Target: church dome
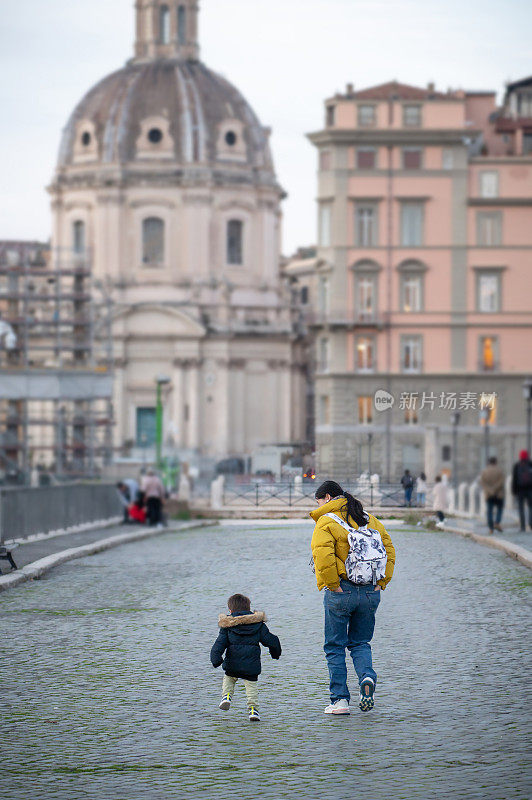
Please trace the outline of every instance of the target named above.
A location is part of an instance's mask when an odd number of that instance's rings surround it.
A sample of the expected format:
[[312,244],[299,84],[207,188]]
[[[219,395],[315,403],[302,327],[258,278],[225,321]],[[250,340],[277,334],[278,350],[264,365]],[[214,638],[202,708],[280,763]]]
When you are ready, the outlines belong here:
[[149,159],[151,163],[174,161],[183,166],[195,164],[222,165],[224,161],[238,166],[273,171],[268,141],[269,131],[262,127],[253,110],[238,90],[224,78],[209,69],[201,61],[175,58],[157,58],[146,61],[133,61],[100,81],[88,92],[74,110],[64,130],[59,155],[58,168],[98,161],[102,164],[125,164]]

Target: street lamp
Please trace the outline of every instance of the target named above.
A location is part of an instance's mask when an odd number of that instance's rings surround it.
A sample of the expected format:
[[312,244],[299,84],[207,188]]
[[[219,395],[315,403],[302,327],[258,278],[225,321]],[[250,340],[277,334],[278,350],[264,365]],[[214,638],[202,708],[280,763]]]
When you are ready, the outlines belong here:
[[160,468],[161,464],[163,429],[163,419],[162,396],[162,386],[170,383],[171,380],[168,376],[160,375],[155,378],[156,382],[156,463],[157,467]]
[[372,469],[372,447],[373,433],[369,432],[368,435],[368,474],[370,479],[371,479]]
[[457,432],[460,419],[460,412],[455,412],[451,415],[452,433],[452,455],[453,465],[452,469],[453,487],[458,487],[458,474],[457,443]]
[[523,396],[526,402],[526,433],[527,449],[530,457],[532,446],[532,378],[528,377],[523,383]]
[[490,426],[489,419],[490,421],[491,412],[489,408],[483,408],[480,413],[481,419],[483,423],[484,427],[484,438],[485,460],[485,464],[487,464],[489,459],[489,432]]

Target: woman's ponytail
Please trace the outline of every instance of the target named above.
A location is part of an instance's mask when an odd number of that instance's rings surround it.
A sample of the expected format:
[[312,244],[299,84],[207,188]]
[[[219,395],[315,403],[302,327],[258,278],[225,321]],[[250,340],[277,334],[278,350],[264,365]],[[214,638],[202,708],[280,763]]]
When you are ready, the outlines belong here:
[[349,517],[351,517],[359,527],[366,525],[369,519],[368,515],[364,511],[362,504],[358,499],[354,497],[349,493],[344,491],[343,494],[345,496],[347,503],[343,510],[346,510],[347,522]]
[[326,481],[319,486],[315,493],[316,499],[322,499],[328,494],[333,499],[344,496],[347,504],[341,509],[346,512],[346,520],[349,521],[349,517],[359,526],[366,525],[369,519],[368,515],[365,513],[361,502],[349,493],[344,491],[340,485],[334,481]]

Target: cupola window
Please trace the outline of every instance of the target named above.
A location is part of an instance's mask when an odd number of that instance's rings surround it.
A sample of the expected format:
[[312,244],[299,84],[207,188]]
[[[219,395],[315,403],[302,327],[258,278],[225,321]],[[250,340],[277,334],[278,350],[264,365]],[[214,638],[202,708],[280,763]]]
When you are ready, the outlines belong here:
[[236,143],[237,139],[237,137],[234,131],[228,131],[225,136],[225,140],[228,145],[233,147]]
[[161,129],[157,128],[151,128],[148,133],[148,138],[150,142],[154,144],[158,144],[162,140],[163,136]]
[[160,43],[165,44],[170,44],[170,11],[168,5],[162,5],[159,10],[159,39]]
[[85,223],[80,220],[75,220],[72,227],[73,250],[76,255],[80,255],[84,254],[85,250]]
[[183,4],[178,7],[178,41],[180,45],[185,45],[187,40],[186,29],[186,8]]
[[164,250],[165,224],[163,220],[157,217],[150,217],[143,220],[142,225],[142,260],[144,265],[150,267],[158,267],[162,265],[164,260]]
[[227,224],[227,262],[231,265],[241,265],[243,262],[243,221],[232,219]]
[[86,147],[90,145],[91,141],[91,136],[89,132],[85,131],[83,133],[81,137],[82,144]]

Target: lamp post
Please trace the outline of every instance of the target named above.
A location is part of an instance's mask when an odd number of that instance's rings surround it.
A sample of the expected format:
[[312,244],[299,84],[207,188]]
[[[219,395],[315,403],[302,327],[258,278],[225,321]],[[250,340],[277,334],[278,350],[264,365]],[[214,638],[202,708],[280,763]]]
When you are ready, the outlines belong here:
[[530,458],[532,447],[532,378],[528,376],[523,383],[523,396],[526,402],[526,433],[527,449]]
[[455,412],[451,415],[452,433],[452,461],[453,465],[452,470],[453,487],[458,487],[458,479],[457,436],[458,425],[460,421],[460,412]]
[[161,465],[163,430],[163,418],[162,395],[162,386],[169,384],[171,379],[168,376],[160,375],[156,377],[156,459],[156,463],[158,469]]
[[484,429],[484,439],[485,459],[485,464],[487,464],[489,459],[489,449],[490,445],[489,440],[489,432],[490,426],[489,422],[491,413],[489,408],[483,408],[480,413],[481,417],[483,421]]
[[372,469],[372,447],[373,433],[369,432],[368,435],[368,474],[370,479],[371,479]]

